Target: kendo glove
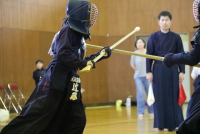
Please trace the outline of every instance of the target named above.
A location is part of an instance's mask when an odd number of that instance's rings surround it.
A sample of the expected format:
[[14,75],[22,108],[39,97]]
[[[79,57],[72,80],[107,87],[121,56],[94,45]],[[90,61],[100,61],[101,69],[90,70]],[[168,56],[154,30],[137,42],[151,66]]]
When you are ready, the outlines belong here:
[[105,50],[106,53],[100,60],[109,58],[111,56],[112,52],[112,51],[109,46],[107,46],[103,48],[99,51],[99,55],[103,49],[104,50]]
[[93,60],[89,60],[87,63],[87,65],[91,65],[93,69],[94,68],[97,66],[95,66],[95,62]]
[[107,55],[102,56],[97,62],[101,61],[102,59],[106,59],[110,57],[112,53],[112,51],[109,46],[107,46],[103,48],[96,53],[91,55],[91,56],[85,58],[85,60],[92,61],[94,60],[92,59],[95,59],[99,54],[100,56],[101,51],[104,50],[105,50],[106,54]]
[[170,68],[174,65],[175,65],[175,64],[172,59],[172,56],[175,54],[171,53],[168,53],[170,54],[166,54],[164,57],[163,62],[164,65]]

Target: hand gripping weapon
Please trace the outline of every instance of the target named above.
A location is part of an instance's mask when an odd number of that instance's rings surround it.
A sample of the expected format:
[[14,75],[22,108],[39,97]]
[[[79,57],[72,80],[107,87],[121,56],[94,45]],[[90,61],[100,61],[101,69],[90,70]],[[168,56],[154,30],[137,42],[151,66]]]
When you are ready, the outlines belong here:
[[[151,59],[156,60],[163,61],[164,57],[157,56],[146,54],[137,53],[129,51],[118,49],[113,49],[112,52],[113,52],[129,55],[133,55],[142,57]],[[87,44],[87,47],[99,49],[102,49],[104,47],[95,45],[89,44]],[[195,65],[195,67],[200,67],[200,64],[196,64],[198,65]]]
[[[133,31],[128,34],[117,42],[111,46],[110,47],[111,51],[112,50],[121,43],[129,37],[136,32],[140,30],[140,27],[136,27]],[[95,59],[94,57],[93,61],[96,62],[102,57],[107,55],[106,54],[105,50],[103,50],[100,52],[100,56],[99,54]],[[82,72],[86,72],[90,71],[90,70],[92,66],[90,65],[87,66],[81,70],[79,71]]]

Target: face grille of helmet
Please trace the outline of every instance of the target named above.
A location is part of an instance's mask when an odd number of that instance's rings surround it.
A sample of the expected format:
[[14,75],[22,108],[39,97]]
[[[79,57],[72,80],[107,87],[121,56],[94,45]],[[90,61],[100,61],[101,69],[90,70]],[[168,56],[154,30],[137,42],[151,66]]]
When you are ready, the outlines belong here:
[[195,0],[193,3],[193,14],[196,21],[199,22],[199,10],[198,12],[199,8],[198,10],[198,4],[199,4],[198,0]]
[[95,23],[97,19],[98,14],[98,10],[96,6],[93,4],[91,4],[90,7],[90,20],[89,27],[93,26]]

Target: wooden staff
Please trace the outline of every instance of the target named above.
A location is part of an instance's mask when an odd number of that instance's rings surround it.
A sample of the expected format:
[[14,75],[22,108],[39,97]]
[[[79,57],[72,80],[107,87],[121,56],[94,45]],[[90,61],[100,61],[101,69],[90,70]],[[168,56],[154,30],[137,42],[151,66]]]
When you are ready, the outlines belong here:
[[[128,38],[129,37],[136,32],[140,30],[140,27],[136,27],[133,31],[128,34],[117,42],[111,46],[110,47],[111,50],[115,48],[117,46],[122,42]],[[107,55],[106,54],[105,50],[103,50],[100,52],[100,56],[99,54],[95,59],[94,57],[93,61],[96,62],[102,57]],[[90,71],[90,70],[92,66],[90,65],[87,66],[81,70],[79,71],[82,72],[86,72]]]
[[[163,58],[165,57],[156,56],[145,54],[137,53],[129,51],[122,50],[118,49],[114,49],[111,51],[118,53],[129,55],[133,55],[142,57],[151,59],[163,61]],[[99,49],[102,49],[104,47],[95,45],[87,44],[87,48],[88,47]],[[195,65],[195,67],[200,67],[200,64],[196,64],[198,65]]]

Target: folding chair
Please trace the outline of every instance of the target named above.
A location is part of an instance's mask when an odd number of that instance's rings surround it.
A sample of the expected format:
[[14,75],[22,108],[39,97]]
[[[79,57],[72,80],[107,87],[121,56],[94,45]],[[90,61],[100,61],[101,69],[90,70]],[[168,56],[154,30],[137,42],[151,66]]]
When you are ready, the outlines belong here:
[[[2,98],[0,95],[0,100],[2,103],[5,109],[6,110],[10,112],[10,109],[11,105],[12,105],[16,112],[17,114],[18,112],[18,111],[12,101],[5,88],[3,87],[5,86],[0,85],[0,91],[3,91],[1,92],[5,94],[1,96],[4,96],[2,100]],[[7,109],[6,102],[7,98],[10,102],[9,103],[9,110]]]
[[[11,84],[8,84],[8,88],[10,91],[10,95],[11,99],[14,98],[14,101],[15,99],[17,105],[20,110],[22,110],[22,107],[20,105],[20,99],[21,99],[25,100],[23,101],[26,102],[25,98],[21,91],[17,85],[13,83],[9,83]],[[18,93],[17,99],[14,93],[15,91],[16,95]]]

